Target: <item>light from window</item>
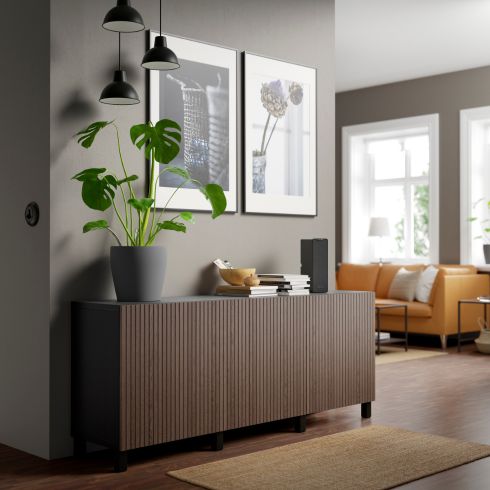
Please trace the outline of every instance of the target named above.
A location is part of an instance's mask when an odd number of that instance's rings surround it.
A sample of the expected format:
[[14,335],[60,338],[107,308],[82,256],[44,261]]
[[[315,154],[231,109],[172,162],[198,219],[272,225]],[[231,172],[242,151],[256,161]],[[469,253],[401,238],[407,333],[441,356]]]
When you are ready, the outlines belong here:
[[[433,239],[437,225],[437,202],[431,202],[431,170],[437,163],[430,160],[437,152],[431,152],[431,135],[434,128],[429,124],[421,125],[418,119],[417,123],[413,128],[407,125],[394,131],[389,121],[385,130],[381,127],[384,123],[374,123],[375,128],[374,132],[369,131],[370,125],[347,128],[346,136],[351,128],[357,128],[355,136],[349,138],[348,161],[344,161],[344,179],[348,178],[350,182],[344,182],[344,191],[348,193],[343,200],[345,209],[343,213],[348,229],[342,237],[349,242],[343,244],[344,260],[357,261],[374,261],[381,257],[387,260],[415,262],[433,262],[437,254],[437,239]],[[370,217],[387,217],[390,225],[390,236],[380,238],[368,237],[367,233]],[[368,130],[362,135],[362,129]]]
[[483,244],[490,244],[490,107],[462,110],[461,119],[461,224],[461,262],[479,265],[485,264],[483,249]]

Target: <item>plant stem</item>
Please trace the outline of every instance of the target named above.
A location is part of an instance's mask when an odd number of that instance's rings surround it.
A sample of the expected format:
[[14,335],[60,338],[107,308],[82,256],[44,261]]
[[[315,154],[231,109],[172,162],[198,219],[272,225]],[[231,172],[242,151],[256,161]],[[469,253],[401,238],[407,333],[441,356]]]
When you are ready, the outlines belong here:
[[264,151],[264,146],[266,135],[270,120],[272,114],[268,113],[268,117],[266,121],[266,123],[263,134],[261,145],[261,149],[260,151],[262,155]]
[[120,214],[116,205],[113,198],[111,197],[110,197],[112,205],[119,220],[125,231],[127,235],[130,239],[133,246],[137,245],[136,244],[133,239],[133,238],[126,225]]
[[[118,151],[119,156],[121,165],[123,170],[124,177],[127,179],[128,175],[122,154],[120,139],[119,131],[118,126],[114,123],[112,123],[116,131],[116,135]],[[133,211],[132,207],[129,207],[130,226],[131,232],[131,237],[132,239],[133,227]],[[135,194],[132,188],[131,182],[128,181],[127,183],[131,198],[136,198]],[[125,200],[125,210],[128,205]]]
[[271,131],[266,145],[264,149],[264,153],[266,153],[271,139],[275,129],[278,122],[279,118],[276,118],[274,125]]
[[[167,171],[169,171],[169,168],[164,168],[158,175],[155,180],[153,192],[155,197],[156,195],[156,189],[159,182],[161,176]],[[156,210],[156,203],[154,203],[152,215],[152,220],[150,226],[150,232],[149,236],[153,233],[153,229],[155,220]]]
[[[126,198],[123,187],[121,185],[117,185],[121,193],[122,199],[124,204],[125,214],[125,221],[127,227],[128,225],[128,206]],[[129,238],[126,234],[126,245],[129,245]],[[117,181],[117,177],[114,174],[110,174],[116,179]]]
[[[168,206],[170,202],[173,198],[177,191],[181,189],[186,183],[190,181],[194,181],[194,179],[186,179],[180,186],[175,189],[167,201],[165,205],[162,209],[159,215],[157,221],[157,225],[160,220],[163,214],[165,213]],[[147,243],[147,245],[152,243],[159,232],[161,230],[155,230],[151,229]]]
[[122,244],[119,238],[115,232],[109,227],[106,229],[113,235],[117,242],[119,246],[122,246]]
[[[148,198],[155,200],[155,191],[156,187],[154,186],[156,162],[155,157],[155,151],[151,151],[151,165],[149,186],[148,193]],[[145,211],[141,228],[140,235],[140,241],[143,242],[146,231],[148,225],[149,217],[151,210],[150,208]],[[155,206],[155,201],[152,205]]]

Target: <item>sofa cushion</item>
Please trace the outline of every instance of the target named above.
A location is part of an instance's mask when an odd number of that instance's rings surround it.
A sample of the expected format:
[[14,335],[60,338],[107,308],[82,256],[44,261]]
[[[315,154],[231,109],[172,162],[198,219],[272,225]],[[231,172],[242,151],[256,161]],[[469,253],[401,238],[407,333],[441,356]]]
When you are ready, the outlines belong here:
[[343,263],[339,269],[337,279],[337,286],[339,290],[370,291],[375,291],[379,270],[379,264],[373,264],[363,265]]
[[414,301],[416,288],[422,271],[409,271],[403,267],[399,269],[392,282],[388,294],[388,298],[402,300],[411,302]]
[[419,271],[424,269],[424,265],[420,264],[415,265],[385,264],[380,267],[380,269],[376,286],[376,298],[387,298],[388,296],[389,289],[394,278],[399,269],[403,267],[409,271]]
[[426,269],[422,271],[417,284],[415,294],[415,300],[424,303],[429,303],[431,298],[431,293],[437,277],[440,271],[439,269],[431,265],[429,265]]
[[[407,302],[398,300],[390,299],[376,298],[376,305],[390,304],[394,304],[407,305],[407,311],[408,317],[431,318],[432,316],[432,306],[428,304],[422,303],[416,301],[412,302]],[[382,315],[393,316],[404,316],[404,308],[392,308],[380,311]]]

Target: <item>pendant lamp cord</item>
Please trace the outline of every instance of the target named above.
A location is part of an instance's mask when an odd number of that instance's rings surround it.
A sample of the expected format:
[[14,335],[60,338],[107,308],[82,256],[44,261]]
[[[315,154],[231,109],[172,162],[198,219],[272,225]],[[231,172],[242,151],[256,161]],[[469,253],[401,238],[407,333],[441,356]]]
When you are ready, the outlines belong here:
[[162,0],[160,0],[160,36],[162,36]]
[[119,72],[121,69],[121,34],[119,31],[119,55],[118,59],[119,67]]

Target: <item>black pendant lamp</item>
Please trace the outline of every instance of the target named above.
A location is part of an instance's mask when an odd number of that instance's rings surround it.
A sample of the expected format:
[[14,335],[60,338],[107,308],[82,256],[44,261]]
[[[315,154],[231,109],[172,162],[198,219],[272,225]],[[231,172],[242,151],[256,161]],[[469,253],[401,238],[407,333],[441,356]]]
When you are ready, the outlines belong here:
[[114,73],[114,80],[104,88],[102,92],[99,100],[101,103],[113,105],[132,105],[140,103],[139,97],[132,85],[127,82],[126,73],[125,71],[121,70],[121,33],[119,33],[119,61],[118,68]]
[[141,66],[146,69],[151,70],[171,70],[179,68],[180,66],[178,59],[174,52],[167,47],[166,39],[162,34],[162,0],[160,0],[160,35],[155,38],[154,47],[147,51],[143,59]]
[[129,0],[117,0],[117,5],[108,12],[105,17],[102,26],[106,29],[112,31],[126,33],[138,32],[145,28],[143,20],[138,11],[132,7]]

